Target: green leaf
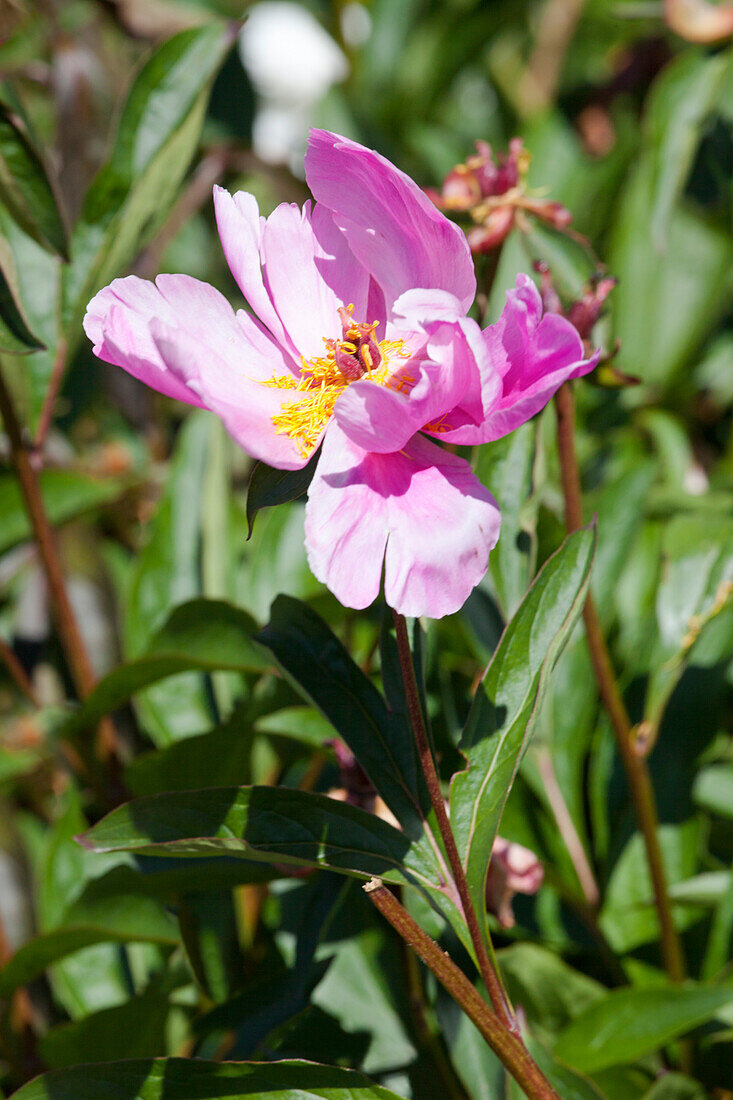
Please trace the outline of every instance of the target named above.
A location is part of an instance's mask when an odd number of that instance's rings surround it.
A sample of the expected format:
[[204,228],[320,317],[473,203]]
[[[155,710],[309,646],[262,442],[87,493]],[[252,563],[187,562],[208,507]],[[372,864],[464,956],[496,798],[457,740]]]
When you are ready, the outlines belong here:
[[59,257],[50,253],[22,230],[0,203],[0,264],[24,319],[34,336],[45,349],[24,354],[22,359],[1,353],[3,374],[12,386],[19,414],[31,434],[35,432],[38,420],[59,349],[60,333],[60,295],[61,261]]
[[[159,983],[154,983],[151,988],[121,1004],[94,1012],[80,1019],[51,1028],[39,1039],[39,1051],[45,1063],[53,1069],[75,1066],[80,1063],[107,1063],[116,1058],[131,1058],[152,1057],[166,1049],[166,1024],[172,1008],[168,993]],[[89,1066],[86,1070],[91,1078],[95,1073]]]
[[653,1084],[649,1091],[644,1093],[643,1100],[706,1100],[707,1093],[703,1086],[697,1081],[678,1073],[673,1072],[665,1074]]
[[211,789],[158,795],[131,802],[111,812],[78,839],[87,849],[99,852],[131,851],[149,855],[211,856],[220,853],[269,862],[326,867],[363,877],[399,875],[410,844],[407,836],[372,814],[324,796],[287,788],[247,787]]
[[713,813],[729,819],[733,819],[733,764],[722,763],[712,765],[700,771],[695,780],[693,791],[693,798],[696,804]]
[[301,1100],[306,1095],[316,1100],[400,1100],[396,1093],[370,1082],[363,1074],[350,1070],[297,1061],[270,1062],[266,1063],[207,1062],[199,1059],[161,1058],[148,1060],[132,1060],[51,1072],[27,1084],[14,1094],[13,1100],[190,1100],[193,1095],[202,1099],[226,1096],[230,1100],[247,1097],[257,1100]]
[[679,55],[665,68],[653,84],[646,110],[645,127],[653,165],[651,237],[657,253],[664,252],[667,231],[674,206],[682,192],[697,148],[703,136],[703,124],[713,109],[724,82],[731,69],[731,51],[712,55],[696,50],[690,50]]
[[46,347],[31,331],[23,315],[13,257],[7,241],[0,236],[0,352],[16,355],[25,355]]
[[[153,635],[178,604],[203,594],[201,553],[203,540],[201,511],[204,505],[208,466],[212,437],[213,418],[205,412],[189,414],[178,436],[165,487],[152,522],[148,541],[133,563],[127,591],[124,628],[127,657],[139,657],[145,653]],[[144,691],[135,701],[135,708],[143,727],[157,745],[163,746],[206,729],[216,720],[205,681],[200,674],[185,673]]]
[[298,470],[283,470],[273,468],[262,462],[257,462],[253,467],[248,486],[246,509],[248,528],[248,540],[251,536],[256,515],[262,508],[271,507],[296,500],[305,495],[313,477],[319,455],[317,451],[304,467]]
[[405,829],[412,835],[420,836],[429,804],[416,757],[412,737],[402,716],[389,711],[382,696],[359,668],[327,625],[313,610],[296,600],[281,596],[273,603],[270,621],[257,636],[257,640],[271,651],[279,665],[298,690],[329,720],[338,734],[345,740],[370,778],[374,786]]
[[666,385],[690,360],[726,308],[731,296],[729,279],[732,247],[729,234],[686,207],[676,207],[670,219],[664,264],[649,243],[649,228],[653,206],[653,166],[648,157],[642,157],[636,165],[624,190],[610,248],[609,267],[620,280],[612,297],[613,334],[621,341],[623,370],[650,384]]
[[180,941],[175,920],[153,899],[122,892],[98,894],[96,883],[92,882],[66,911],[59,927],[36,936],[22,945],[0,971],[0,996],[7,996],[18,987],[24,985],[44,972],[49,965],[85,947],[99,943],[147,942],[174,946]]
[[64,327],[71,340],[77,340],[84,310],[92,295],[126,267],[140,245],[141,235],[166,216],[198,143],[212,82],[237,33],[230,25],[211,24],[182,32],[165,41],[154,53],[135,79],[122,113],[115,146],[111,156],[92,183],[71,240],[71,263],[64,273]]
[[614,991],[582,1013],[560,1034],[554,1049],[556,1057],[582,1071],[593,1072],[613,1065],[632,1062],[661,1048],[674,1039],[713,1018],[717,1010],[733,1002],[733,988],[680,987]]
[[[56,526],[118,499],[130,484],[119,478],[97,478],[69,470],[57,469],[41,470],[39,480],[45,508],[50,522]],[[16,477],[12,475],[0,476],[0,513],[3,521],[0,530],[0,553],[32,538],[32,531]]]
[[246,613],[223,601],[197,599],[188,602],[175,609],[166,623],[152,638],[144,656],[117,667],[100,682],[62,729],[62,735],[71,738],[97,723],[102,716],[115,710],[139,691],[158,681],[184,671],[199,670],[261,671],[268,667],[268,659],[252,641],[256,626]]
[[231,720],[209,733],[187,738],[164,749],[140,754],[125,769],[126,784],[134,795],[141,796],[177,790],[190,790],[202,786],[220,787],[230,784],[244,785],[251,782],[252,730],[243,723],[241,715],[235,714]]
[[31,140],[24,121],[8,102],[0,101],[0,198],[23,230],[42,246],[65,258],[69,257],[66,228],[60,212],[51,182],[42,161]]
[[[614,950],[622,954],[640,944],[653,941],[660,934],[657,912],[651,902],[653,892],[643,840],[640,833],[635,833],[624,848],[610,875],[599,923]],[[678,825],[664,824],[658,827],[658,836],[668,884],[674,884],[689,878],[695,873],[700,847],[700,824],[695,818]],[[673,914],[676,926],[681,928],[693,923],[703,915],[705,911],[676,907]]]
[[569,536],[554,556],[545,565],[505,631],[475,699],[460,746],[467,760],[467,768],[453,777],[450,792],[450,817],[482,927],[485,919],[485,881],[493,845],[503,808],[537,717],[549,675],[581,611],[588,588],[595,544],[595,529],[586,528]]

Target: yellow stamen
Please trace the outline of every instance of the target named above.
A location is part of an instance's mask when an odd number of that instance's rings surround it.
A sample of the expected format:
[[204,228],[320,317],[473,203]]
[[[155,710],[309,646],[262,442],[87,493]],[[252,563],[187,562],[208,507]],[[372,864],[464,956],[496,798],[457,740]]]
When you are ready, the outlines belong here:
[[[336,365],[335,354],[337,348],[351,355],[355,354],[358,346],[347,340],[328,342],[325,355],[308,360],[302,358],[300,379],[290,375],[275,376],[261,384],[269,387],[294,391],[299,396],[291,401],[283,401],[280,413],[271,418],[278,434],[286,434],[297,443],[303,457],[309,457],[315,448],[322,432],[333,413],[335,402],[350,382]],[[361,351],[367,371],[363,379],[406,394],[415,382],[414,377],[399,368],[403,365],[394,363],[395,359],[408,359],[411,353],[404,348],[404,340],[381,340],[377,345],[381,358],[379,366],[374,369],[372,355],[367,346],[363,344]],[[346,333],[358,338],[361,334],[357,328]],[[352,313],[354,306],[345,307]],[[377,324],[371,326],[372,333]]]

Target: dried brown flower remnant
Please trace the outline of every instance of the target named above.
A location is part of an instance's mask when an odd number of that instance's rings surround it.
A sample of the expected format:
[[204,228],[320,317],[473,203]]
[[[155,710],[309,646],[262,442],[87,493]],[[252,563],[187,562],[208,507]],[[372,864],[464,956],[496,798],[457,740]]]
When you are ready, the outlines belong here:
[[450,213],[467,213],[476,224],[466,232],[471,250],[476,253],[488,252],[500,246],[514,225],[518,212],[524,211],[559,229],[566,229],[573,217],[560,203],[535,196],[529,192],[526,181],[530,160],[530,154],[519,137],[510,142],[508,152],[494,155],[490,145],[483,141],[476,141],[476,152],[463,163],[455,166],[445,178],[440,191],[429,189],[427,193],[440,209]]

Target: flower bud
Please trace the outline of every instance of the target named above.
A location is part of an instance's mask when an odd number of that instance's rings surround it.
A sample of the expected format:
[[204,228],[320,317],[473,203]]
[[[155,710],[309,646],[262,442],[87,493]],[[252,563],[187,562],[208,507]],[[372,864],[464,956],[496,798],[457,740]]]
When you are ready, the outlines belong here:
[[512,901],[515,894],[535,895],[539,890],[544,878],[544,867],[532,851],[521,845],[497,836],[494,842],[486,883],[486,902],[489,912],[495,914],[503,928],[510,928],[514,926],[515,920],[512,908]]

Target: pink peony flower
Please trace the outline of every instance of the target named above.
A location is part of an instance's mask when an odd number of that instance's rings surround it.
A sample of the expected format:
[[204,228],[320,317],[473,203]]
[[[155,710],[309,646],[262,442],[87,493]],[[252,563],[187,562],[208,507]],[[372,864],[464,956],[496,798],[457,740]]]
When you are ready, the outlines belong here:
[[252,456],[282,469],[300,469],[322,444],[306,507],[306,545],[311,569],[345,605],[363,609],[377,597],[383,572],[386,602],[403,614],[439,617],[458,609],[484,574],[500,528],[499,508],[465,461],[433,442],[478,443],[504,435],[541,408],[562,381],[592,369],[576,332],[563,317],[543,316],[539,294],[529,277],[520,276],[500,321],[483,332],[466,314],[476,292],[473,266],[464,234],[440,213],[416,184],[376,152],[326,131],[312,130],[306,159],[306,175],[317,205],[281,205],[266,219],[260,217],[254,196],[214,189],[217,223],[227,261],[252,312],[235,311],[215,288],[184,275],[160,275],[154,284],[132,276],[114,281],[91,300],[83,325],[98,357],[120,366],[160,392],[217,413],[236,442]]

